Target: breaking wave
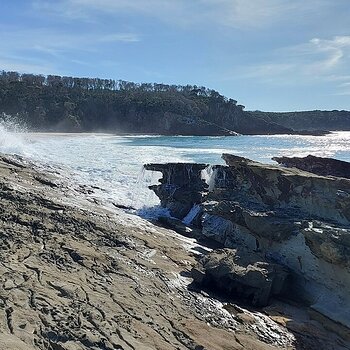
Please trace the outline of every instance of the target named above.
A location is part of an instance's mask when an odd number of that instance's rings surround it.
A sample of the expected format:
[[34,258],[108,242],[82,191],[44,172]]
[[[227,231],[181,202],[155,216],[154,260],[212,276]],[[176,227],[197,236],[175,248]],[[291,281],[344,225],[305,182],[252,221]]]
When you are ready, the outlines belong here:
[[[64,169],[69,174],[68,178],[75,183],[93,185],[103,190],[96,190],[96,195],[100,198],[120,205],[133,207],[139,210],[157,205],[159,201],[153,192],[148,189],[149,185],[156,184],[162,174],[145,171],[142,166],[146,163],[195,162],[210,164],[223,164],[220,153],[232,153],[263,162],[272,162],[270,157],[283,155],[292,156],[303,156],[309,154],[332,157],[343,160],[350,161],[350,132],[341,132],[319,137],[309,136],[247,136],[218,138],[203,137],[129,136],[120,136],[108,134],[65,134],[25,133],[23,129],[17,125],[0,121],[0,152],[4,153],[22,155],[34,162]],[[201,174],[210,187],[213,169],[209,167]],[[197,208],[194,208],[193,213],[194,216]],[[187,221],[193,220],[192,215]],[[144,210],[143,215],[148,215]]]
[[17,124],[2,120],[0,123],[0,152],[8,154],[14,154],[26,156],[30,156],[32,151],[30,146],[28,142],[25,137],[24,128]]

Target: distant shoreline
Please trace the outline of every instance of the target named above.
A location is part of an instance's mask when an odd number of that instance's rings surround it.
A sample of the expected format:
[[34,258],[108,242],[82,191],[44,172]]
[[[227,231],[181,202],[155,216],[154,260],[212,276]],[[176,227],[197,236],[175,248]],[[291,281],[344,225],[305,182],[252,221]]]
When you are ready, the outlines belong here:
[[[136,136],[147,136],[170,137],[221,137],[219,138],[226,137],[237,137],[237,135],[216,135],[218,136],[208,135],[185,135],[177,134],[171,135],[155,133],[130,133],[100,132],[96,131],[88,132],[67,132],[45,131],[27,131],[23,132],[18,132],[19,134],[28,135],[41,135],[46,136],[44,135],[57,136],[78,136],[85,135],[90,136],[88,135],[109,136],[127,136],[131,137]],[[296,134],[269,134],[247,135],[238,135],[239,136],[324,136],[328,134],[332,134],[342,132],[346,132],[350,133],[350,131],[346,130],[332,130],[326,132],[323,134],[312,134],[310,131],[310,134],[300,133],[301,134],[294,133]]]

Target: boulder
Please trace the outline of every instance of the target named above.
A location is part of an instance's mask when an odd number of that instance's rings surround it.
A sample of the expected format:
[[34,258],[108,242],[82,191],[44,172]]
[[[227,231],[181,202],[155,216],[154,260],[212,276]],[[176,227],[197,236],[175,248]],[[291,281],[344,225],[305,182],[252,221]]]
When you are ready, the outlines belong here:
[[197,266],[192,269],[192,276],[197,285],[207,288],[221,291],[233,298],[239,298],[256,306],[262,307],[267,305],[271,296],[282,294],[288,277],[288,270],[277,264],[269,263],[260,255],[244,249],[228,249],[226,248],[213,251],[201,258]]

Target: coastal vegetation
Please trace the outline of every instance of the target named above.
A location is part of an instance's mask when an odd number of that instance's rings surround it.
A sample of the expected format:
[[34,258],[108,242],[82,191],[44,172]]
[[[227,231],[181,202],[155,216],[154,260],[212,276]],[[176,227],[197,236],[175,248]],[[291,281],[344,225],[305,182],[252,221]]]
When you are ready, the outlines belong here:
[[0,75],[0,117],[14,119],[33,131],[54,131],[77,132],[104,131],[126,133],[156,133],[168,135],[180,134],[187,135],[230,135],[235,133],[248,134],[263,134],[292,133],[296,130],[313,130],[322,128],[324,130],[350,130],[350,112],[342,111],[323,112],[319,111],[310,112],[290,113],[245,112],[243,105],[238,104],[236,100],[224,96],[212,89],[194,85],[172,85],[152,83],[137,83],[119,80],[51,75],[46,76],[2,71]]

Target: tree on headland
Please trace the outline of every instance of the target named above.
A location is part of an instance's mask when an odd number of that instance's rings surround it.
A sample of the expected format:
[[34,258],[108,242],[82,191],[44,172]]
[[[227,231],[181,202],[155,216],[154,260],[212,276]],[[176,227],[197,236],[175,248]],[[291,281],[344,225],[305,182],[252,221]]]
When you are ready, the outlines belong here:
[[335,130],[350,130],[350,113],[346,111],[320,111],[277,113],[254,111],[255,112],[244,111],[245,107],[232,98],[227,98],[215,90],[195,85],[171,85],[160,83],[138,83],[120,80],[52,75],[21,74],[17,72],[0,71],[0,112],[9,115],[34,130],[49,131],[98,131],[157,133],[166,134],[191,134],[196,132],[195,125],[201,129],[200,134],[221,134],[231,130],[246,134],[266,134],[289,133],[295,130],[314,129]]

